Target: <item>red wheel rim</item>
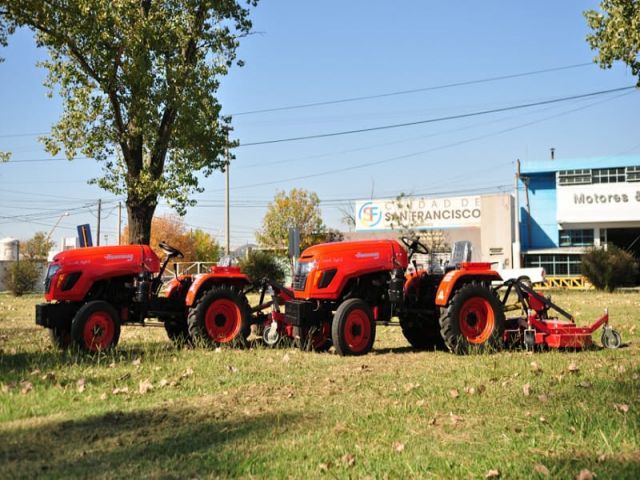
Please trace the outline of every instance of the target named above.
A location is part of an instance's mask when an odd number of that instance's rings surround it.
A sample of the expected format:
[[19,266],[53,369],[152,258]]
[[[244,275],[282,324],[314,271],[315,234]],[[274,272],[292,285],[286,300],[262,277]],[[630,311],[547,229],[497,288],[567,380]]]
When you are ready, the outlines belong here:
[[115,333],[115,327],[113,319],[107,312],[102,311],[98,311],[91,314],[85,323],[83,331],[83,338],[88,349],[93,352],[109,348],[113,340]]
[[205,325],[208,335],[214,342],[225,343],[232,341],[237,335],[241,327],[241,312],[239,307],[233,301],[226,299],[218,299],[211,304],[206,311],[205,320]]
[[357,353],[363,351],[367,348],[371,335],[371,325],[369,317],[366,312],[360,309],[355,309],[349,313],[344,324],[344,338],[347,345],[352,352]]
[[495,316],[490,302],[484,298],[474,297],[466,301],[462,306],[459,320],[460,330],[463,336],[472,344],[481,344],[486,342],[493,332],[495,323]]

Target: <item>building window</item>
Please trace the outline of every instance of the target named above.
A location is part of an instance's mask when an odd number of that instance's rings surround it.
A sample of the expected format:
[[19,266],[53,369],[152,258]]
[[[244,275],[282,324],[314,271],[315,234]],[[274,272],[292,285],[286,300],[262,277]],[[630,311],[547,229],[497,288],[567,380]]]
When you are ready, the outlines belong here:
[[592,246],[594,243],[594,233],[593,229],[581,229],[577,230],[563,230],[559,232],[559,243],[561,247],[575,247]]
[[527,254],[525,257],[525,267],[543,267],[547,276],[576,276],[581,275],[581,256],[578,254]]
[[592,181],[592,174],[590,169],[578,169],[574,170],[566,170],[558,172],[558,185],[573,185],[590,184]]
[[592,181],[594,184],[605,183],[620,183],[625,182],[625,168],[621,167],[622,168],[612,168],[596,169],[592,170]]
[[627,182],[639,182],[640,180],[640,166],[631,166],[626,168],[626,178]]

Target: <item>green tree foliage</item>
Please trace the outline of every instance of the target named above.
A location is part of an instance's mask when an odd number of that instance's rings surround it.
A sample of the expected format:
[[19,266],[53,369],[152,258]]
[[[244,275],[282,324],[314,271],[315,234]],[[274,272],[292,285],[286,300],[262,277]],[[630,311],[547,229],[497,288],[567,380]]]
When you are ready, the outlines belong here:
[[629,285],[633,285],[638,273],[638,264],[634,257],[630,253],[611,245],[607,249],[593,248],[583,255],[581,263],[582,274],[591,282],[596,289],[601,290],[613,291],[617,287]]
[[197,174],[208,175],[226,165],[225,150],[238,144],[229,140],[231,118],[221,114],[221,106],[216,96],[220,81],[235,61],[239,38],[250,33],[249,7],[256,5],[258,0],[247,0],[247,9],[235,0],[48,0],[0,0],[0,43],[14,26],[28,27],[35,32],[37,45],[48,49],[49,59],[41,63],[49,71],[46,83],[52,95],[59,92],[63,101],[63,113],[44,142],[50,154],[57,154],[62,148],[69,159],[81,154],[103,162],[103,176],[94,180],[99,186],[118,195],[126,195],[130,243],[149,243],[151,223],[159,198],[163,197],[181,214],[194,203],[190,194],[200,191]]
[[8,269],[7,284],[10,291],[16,296],[20,296],[26,293],[32,292],[37,282],[40,277],[43,265],[42,263],[30,260],[23,260],[18,262],[14,262]]
[[272,253],[258,250],[250,251],[246,257],[240,260],[240,265],[241,271],[245,273],[251,280],[254,284],[258,284],[265,278],[282,284],[284,282],[285,274],[283,265],[287,260],[279,258]]
[[221,248],[217,241],[212,236],[200,229],[196,229],[191,234],[194,244],[194,261],[200,261],[215,262],[219,260]]
[[280,250],[286,250],[288,245],[288,236],[289,228],[297,228],[300,232],[301,250],[324,240],[324,235],[327,229],[322,220],[319,205],[320,201],[316,193],[307,191],[303,189],[292,189],[289,193],[277,192],[272,203],[268,205],[267,211],[264,217],[261,231],[256,234],[256,238],[262,247]]
[[599,51],[596,60],[602,68],[610,68],[615,60],[624,61],[631,69],[633,75],[638,77],[637,84],[640,88],[640,0],[604,0],[599,4],[602,11],[588,10],[584,14],[593,33],[587,36],[587,40],[592,49]]
[[53,248],[54,244],[44,232],[37,232],[33,237],[25,242],[21,242],[20,247],[20,252],[23,257],[29,260],[47,260],[49,251]]

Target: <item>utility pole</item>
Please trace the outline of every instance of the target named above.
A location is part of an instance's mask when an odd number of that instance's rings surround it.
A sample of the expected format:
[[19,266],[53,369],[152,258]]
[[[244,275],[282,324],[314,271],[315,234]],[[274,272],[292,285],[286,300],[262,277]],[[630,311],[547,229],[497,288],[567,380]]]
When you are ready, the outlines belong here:
[[118,245],[121,245],[121,234],[122,216],[122,206],[121,202],[118,202]]
[[230,194],[229,192],[230,188],[229,171],[230,163],[229,152],[228,147],[225,151],[226,160],[225,173],[225,250],[227,255],[231,254],[230,253]]
[[100,247],[100,240],[101,220],[101,199],[98,200],[97,222],[97,226],[96,245]]
[[513,255],[512,268],[521,268],[521,259],[520,261],[521,253],[520,228],[519,184],[520,176],[520,160],[517,158],[514,190],[515,198],[514,218],[515,228],[515,241],[513,247]]

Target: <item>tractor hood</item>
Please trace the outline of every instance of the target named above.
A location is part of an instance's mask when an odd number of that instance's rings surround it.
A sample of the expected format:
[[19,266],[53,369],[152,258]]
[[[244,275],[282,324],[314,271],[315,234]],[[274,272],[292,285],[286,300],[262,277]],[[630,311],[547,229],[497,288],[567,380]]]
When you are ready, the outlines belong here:
[[148,245],[124,245],[122,246],[109,246],[81,248],[68,250],[61,252],[54,256],[53,262],[65,267],[70,267],[76,265],[86,268],[95,267],[103,267],[108,266],[116,269],[124,267],[126,270],[139,272],[146,270],[155,273],[159,272],[160,262],[157,256]]

